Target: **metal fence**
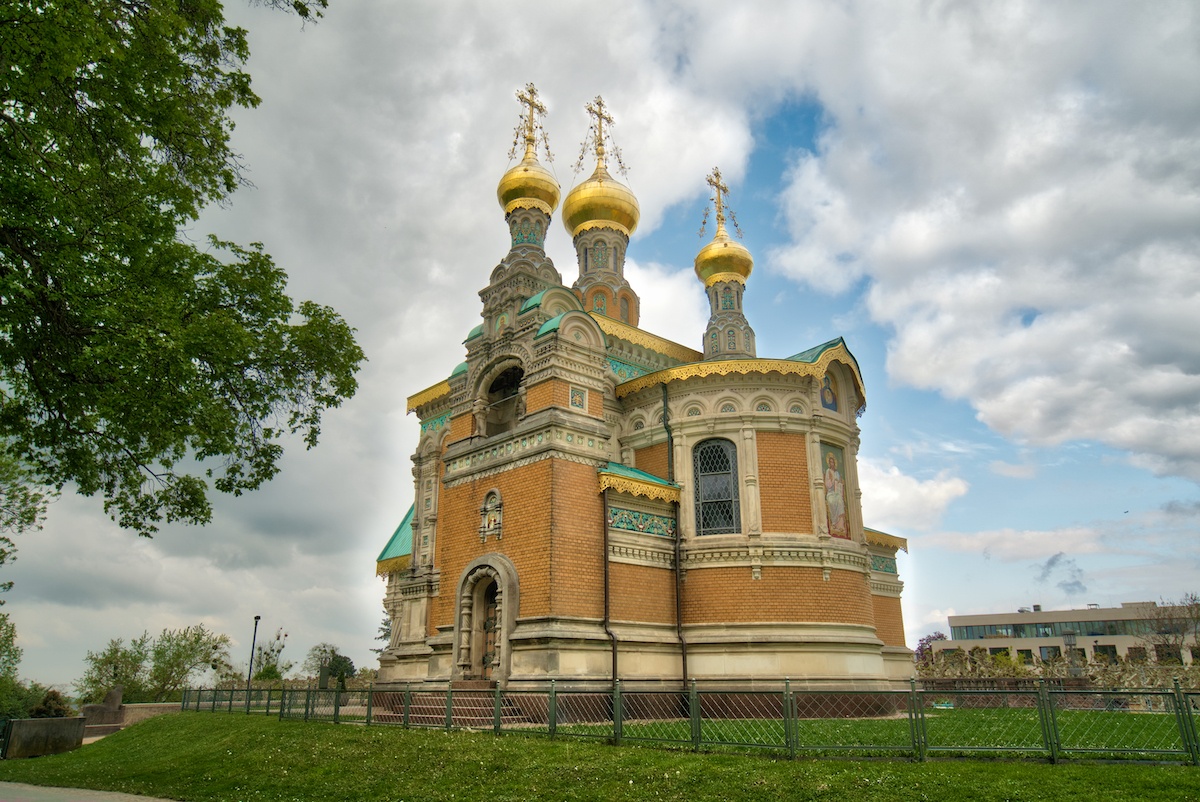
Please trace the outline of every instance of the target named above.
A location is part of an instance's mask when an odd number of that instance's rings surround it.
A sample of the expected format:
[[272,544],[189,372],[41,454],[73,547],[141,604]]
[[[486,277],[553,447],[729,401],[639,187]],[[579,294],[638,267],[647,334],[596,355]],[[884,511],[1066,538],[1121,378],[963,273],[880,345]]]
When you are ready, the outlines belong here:
[[635,742],[698,750],[766,751],[791,757],[821,755],[904,756],[923,761],[930,756],[1042,757],[1053,762],[1072,757],[1166,761],[1200,765],[1196,720],[1200,707],[1200,691],[1185,691],[1176,683],[1173,689],[1062,689],[1039,682],[1026,689],[927,690],[875,691],[793,689],[787,680],[776,690],[706,689],[693,682],[687,690],[637,689],[619,681],[609,691],[559,690],[555,682],[541,690],[468,690],[419,683],[402,689],[333,690],[299,689],[185,691],[182,704],[184,710],[274,715],[281,719],[445,729],[464,729],[605,740],[616,744]]

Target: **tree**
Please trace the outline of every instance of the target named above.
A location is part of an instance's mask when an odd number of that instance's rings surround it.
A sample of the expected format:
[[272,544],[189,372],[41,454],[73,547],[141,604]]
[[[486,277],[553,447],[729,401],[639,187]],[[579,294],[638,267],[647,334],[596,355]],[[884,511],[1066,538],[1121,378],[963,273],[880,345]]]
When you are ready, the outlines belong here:
[[948,639],[945,633],[938,631],[932,633],[921,638],[914,653],[914,658],[917,663],[925,663],[930,661],[934,654],[932,647],[933,642],[944,641]]
[[322,666],[327,666],[328,676],[338,678],[340,687],[344,687],[346,677],[353,677],[356,671],[353,661],[348,657],[340,653],[337,647],[330,643],[324,642],[311,647],[301,667],[307,676],[319,676]]
[[1139,615],[1141,632],[1138,637],[1159,663],[1182,664],[1184,649],[1190,649],[1195,657],[1200,650],[1200,593],[1186,593],[1178,600],[1160,600],[1159,605],[1151,602],[1142,607]]
[[52,689],[47,689],[40,702],[29,711],[30,718],[53,718],[70,716],[74,712],[70,705],[64,700],[59,691]]
[[145,633],[125,644],[123,639],[113,639],[101,653],[87,652],[85,674],[74,686],[82,703],[102,701],[108,690],[117,685],[124,686],[123,700],[130,703],[166,701],[177,693],[198,674],[210,669],[219,673],[228,665],[229,636],[215,633],[201,624],[177,630],[164,629],[156,639]]
[[[46,499],[21,495],[20,487],[62,488],[69,481],[84,495],[102,494],[108,514],[122,526],[150,536],[164,520],[204,524],[211,518],[210,488],[235,495],[258,487],[277,473],[283,434],[299,434],[309,448],[317,443],[322,413],[354,394],[362,355],[351,329],[333,309],[307,301],[297,304],[285,293],[286,277],[257,242],[246,247],[213,239],[197,244],[180,235],[206,205],[224,201],[241,182],[240,163],[229,142],[233,108],[258,105],[243,66],[248,56],[246,30],[225,25],[220,0],[124,0],[120,2],[8,3],[0,15],[0,208],[0,459],[18,466],[20,481],[0,484],[0,509],[15,509],[17,522],[35,520]],[[328,0],[267,0],[304,18],[319,17]]]
[[254,658],[252,678],[257,681],[271,681],[282,680],[285,674],[293,668],[294,663],[287,661],[282,661],[281,654],[286,644],[287,634],[280,627],[272,640],[265,644],[257,646]]
[[390,616],[385,614],[378,629],[376,640],[382,642],[384,646],[377,648],[373,648],[370,650],[376,654],[381,654],[390,642],[392,629],[392,622]]

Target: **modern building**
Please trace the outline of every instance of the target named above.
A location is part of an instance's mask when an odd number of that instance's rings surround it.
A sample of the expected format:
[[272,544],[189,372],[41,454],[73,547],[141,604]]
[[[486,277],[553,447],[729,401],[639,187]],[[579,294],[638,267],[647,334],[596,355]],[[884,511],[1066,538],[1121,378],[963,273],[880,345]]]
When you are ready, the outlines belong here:
[[[948,621],[951,633],[951,639],[932,643],[935,652],[959,649],[967,652],[976,648],[985,648],[992,654],[1004,653],[1028,663],[1069,656],[1068,648],[1076,648],[1076,658],[1082,662],[1124,659],[1192,662],[1191,649],[1173,647],[1169,638],[1153,636],[1167,634],[1167,630],[1186,625],[1181,618],[1176,618],[1169,612],[1176,608],[1162,607],[1151,601],[1124,603],[1118,608],[1103,608],[1091,603],[1084,609],[1044,610],[1038,604],[1010,613],[950,616]],[[1193,636],[1178,639],[1194,642]]]
[[442,380],[407,399],[422,428],[413,464],[415,503],[379,557],[377,572],[387,578],[385,608],[392,621],[391,640],[379,659],[381,682],[454,681],[519,688],[555,679],[567,687],[600,687],[616,679],[673,684],[692,679],[746,682],[784,679],[811,686],[887,688],[912,676],[911,652],[905,647],[896,556],[906,540],[863,527],[856,460],[865,392],[858,364],[841,337],[783,358],[760,358],[742,305],[754,259],[726,230],[726,187],[714,170],[715,236],[693,259],[712,310],[697,350],[642,329],[639,296],[624,275],[626,253],[640,216],[634,193],[610,175],[606,155],[608,115],[599,97],[590,107],[595,171],[566,195],[561,216],[577,254],[578,277],[568,286],[543,249],[559,199],[559,184],[537,158],[540,105],[531,86],[522,95],[524,158],[501,177],[497,195],[511,236],[511,250],[481,280],[482,322],[465,335],[466,358]]

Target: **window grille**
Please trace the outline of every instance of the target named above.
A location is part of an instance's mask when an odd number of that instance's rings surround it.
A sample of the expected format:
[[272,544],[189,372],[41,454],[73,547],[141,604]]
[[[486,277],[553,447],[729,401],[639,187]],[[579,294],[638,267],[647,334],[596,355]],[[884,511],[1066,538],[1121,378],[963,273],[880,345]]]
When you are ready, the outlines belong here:
[[738,499],[738,478],[736,462],[736,447],[731,441],[720,439],[711,439],[698,444],[694,451],[695,498],[697,535],[703,535],[740,532],[740,517]]

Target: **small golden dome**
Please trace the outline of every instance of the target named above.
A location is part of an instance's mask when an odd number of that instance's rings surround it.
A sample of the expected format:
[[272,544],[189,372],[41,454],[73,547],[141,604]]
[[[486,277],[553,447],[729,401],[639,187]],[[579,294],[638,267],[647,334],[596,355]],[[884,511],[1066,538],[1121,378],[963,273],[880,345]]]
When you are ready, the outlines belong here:
[[703,247],[696,256],[694,262],[695,273],[707,287],[718,281],[731,280],[740,280],[744,283],[753,270],[753,258],[745,247],[729,237],[721,220],[713,240]]
[[594,228],[613,228],[629,236],[636,229],[640,216],[640,208],[636,198],[628,188],[611,177],[601,160],[591,177],[574,187],[564,200],[562,217],[565,226],[573,238],[582,231]]
[[527,149],[525,155],[521,162],[506,172],[498,184],[497,197],[506,215],[515,208],[534,208],[538,209],[551,216],[558,205],[560,197],[560,186],[552,173],[539,162],[531,147]]

